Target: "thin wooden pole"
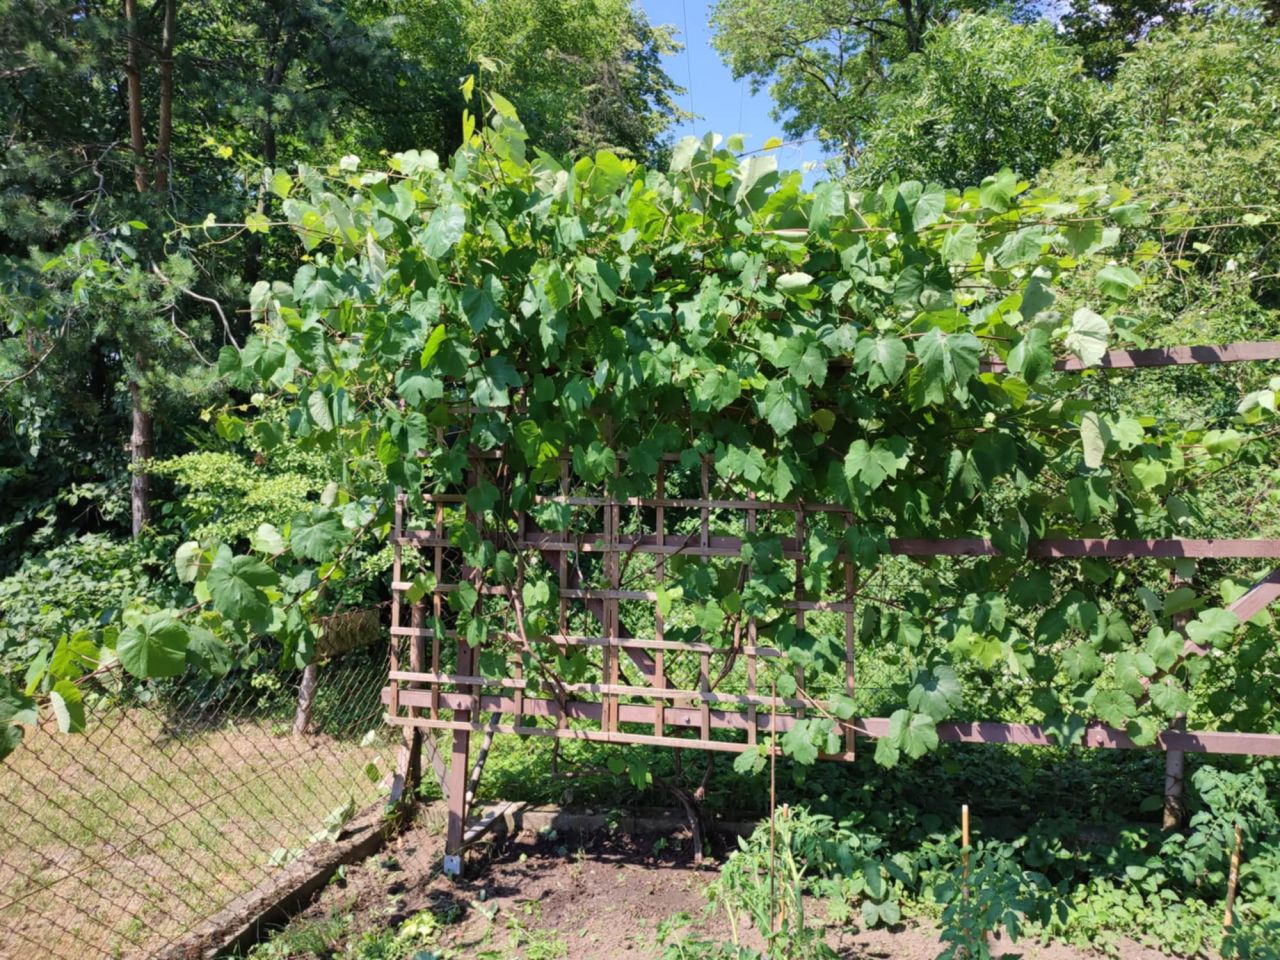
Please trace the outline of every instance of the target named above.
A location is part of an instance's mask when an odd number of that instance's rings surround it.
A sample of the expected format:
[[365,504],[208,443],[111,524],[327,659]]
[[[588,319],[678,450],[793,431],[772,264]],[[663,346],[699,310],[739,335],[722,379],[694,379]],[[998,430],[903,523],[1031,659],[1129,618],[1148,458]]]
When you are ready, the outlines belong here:
[[1230,862],[1223,928],[1223,935],[1229,933],[1234,921],[1234,904],[1237,890],[1242,851],[1242,826],[1236,823],[1234,833],[1234,847]]
[[769,868],[770,888],[771,929],[776,929],[774,908],[777,903],[776,890],[776,765],[776,729],[777,723],[776,672],[771,680],[770,741],[770,834],[769,838],[770,850],[770,864]]
[[969,875],[970,849],[970,817],[968,804],[963,804],[961,813],[962,825],[962,873],[963,879],[962,894],[967,900],[968,892],[967,883]]

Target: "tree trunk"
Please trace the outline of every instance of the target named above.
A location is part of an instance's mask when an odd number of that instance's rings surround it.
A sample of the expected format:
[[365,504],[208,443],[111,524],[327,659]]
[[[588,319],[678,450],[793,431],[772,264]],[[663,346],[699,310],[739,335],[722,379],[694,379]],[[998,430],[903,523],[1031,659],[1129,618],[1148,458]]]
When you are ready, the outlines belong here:
[[139,537],[151,518],[150,489],[149,476],[140,468],[143,463],[153,457],[153,417],[144,405],[140,380],[146,365],[146,358],[140,354],[135,357],[135,369],[128,385],[132,411],[132,429],[130,445],[130,457],[133,468],[130,487],[132,515],[132,534],[135,539]]
[[131,146],[134,158],[133,162],[135,186],[139,193],[147,191],[147,178],[143,121],[140,65],[141,57],[141,43],[138,32],[136,0],[123,0],[127,33],[126,39],[127,49],[125,69]]
[[160,93],[155,164],[154,189],[161,193],[168,191],[171,154],[173,95],[174,52],[176,32],[176,0],[165,0],[160,67]]

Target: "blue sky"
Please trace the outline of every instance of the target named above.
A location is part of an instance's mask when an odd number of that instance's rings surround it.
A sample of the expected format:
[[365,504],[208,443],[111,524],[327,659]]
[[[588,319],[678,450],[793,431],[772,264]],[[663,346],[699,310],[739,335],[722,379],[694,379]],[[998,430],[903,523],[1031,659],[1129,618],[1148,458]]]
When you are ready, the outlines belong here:
[[[780,126],[770,115],[772,103],[766,90],[752,96],[747,80],[736,81],[711,44],[711,33],[708,23],[711,3],[706,0],[639,0],[652,23],[673,25],[686,49],[665,59],[666,72],[688,91],[681,99],[681,106],[698,115],[693,121],[682,124],[673,131],[676,139],[688,134],[700,136],[711,130],[726,135],[738,132],[746,134],[746,149],[760,148],[771,136],[787,139]],[[821,160],[823,154],[817,142],[777,150],[779,166],[783,168],[799,168],[804,162]]]

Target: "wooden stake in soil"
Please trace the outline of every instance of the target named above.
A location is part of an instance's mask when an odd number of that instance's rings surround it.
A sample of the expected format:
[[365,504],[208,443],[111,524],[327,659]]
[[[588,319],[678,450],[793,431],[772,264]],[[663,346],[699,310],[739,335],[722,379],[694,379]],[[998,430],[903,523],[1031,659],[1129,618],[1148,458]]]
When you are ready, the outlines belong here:
[[775,918],[771,923],[771,928],[776,929],[776,916],[773,912],[774,906],[777,902],[775,886],[776,866],[775,849],[776,769],[776,722],[777,718],[776,673],[771,682],[770,737],[770,862],[769,868],[771,916]]
[[1225,909],[1223,932],[1224,936],[1229,933],[1234,921],[1233,912],[1234,904],[1238,883],[1242,849],[1242,828],[1240,824],[1236,824],[1234,833],[1235,839],[1234,847],[1230,862]]
[[969,804],[962,804],[962,874],[963,878],[962,889],[962,894],[967,900],[967,883],[969,872],[970,832]]

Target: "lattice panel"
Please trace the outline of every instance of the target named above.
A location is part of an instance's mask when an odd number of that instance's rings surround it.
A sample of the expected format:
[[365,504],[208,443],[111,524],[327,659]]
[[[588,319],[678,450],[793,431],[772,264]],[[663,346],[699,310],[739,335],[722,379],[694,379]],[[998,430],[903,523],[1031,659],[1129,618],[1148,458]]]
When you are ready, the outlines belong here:
[[[425,497],[431,527],[398,532],[394,578],[393,653],[388,701],[390,722],[431,729],[470,730],[741,752],[789,729],[799,717],[822,715],[837,721],[827,701],[832,689],[811,690],[803,670],[784,664],[782,651],[760,642],[756,620],[728,612],[717,629],[702,629],[690,621],[688,608],[663,612],[659,599],[670,585],[669,566],[677,560],[705,565],[708,574],[744,584],[751,567],[742,559],[743,543],[762,530],[778,536],[791,592],[777,607],[798,629],[822,635],[828,660],[844,666],[838,692],[851,699],[857,695],[856,574],[852,561],[840,561],[824,585],[805,584],[805,541],[811,523],[850,523],[848,512],[830,506],[713,498],[708,463],[685,470],[664,461],[648,496],[619,499],[571,488],[568,463],[563,464],[559,488],[537,497],[537,505],[567,511],[573,519],[566,530],[547,529],[535,522],[536,510],[520,515],[516,530],[486,533],[538,574],[549,574],[558,591],[556,623],[541,636],[520,636],[518,602],[504,587],[480,586],[476,606],[509,612],[510,629],[489,632],[474,648],[458,630],[465,619],[449,597],[470,581],[460,551],[449,538],[450,521],[466,514],[466,496],[460,492]],[[856,722],[838,721],[843,745],[831,758],[853,759]],[[421,571],[435,581],[416,604],[406,599]],[[777,672],[794,679],[795,688],[775,697]],[[480,459],[475,466],[477,477],[494,464]]]

